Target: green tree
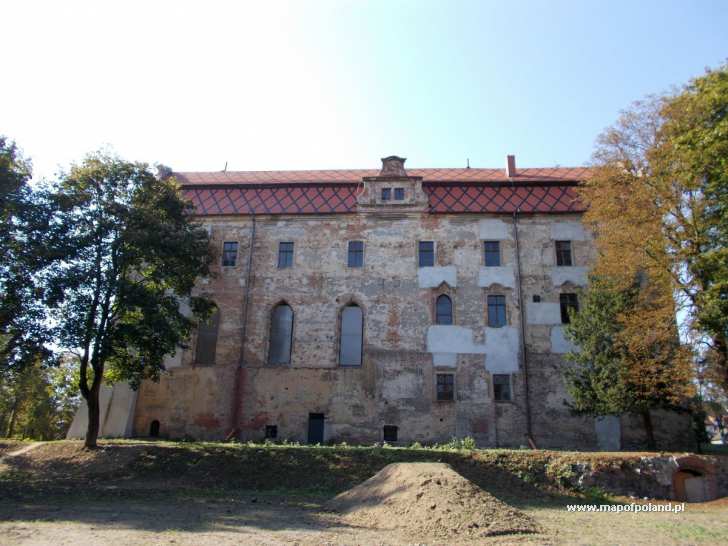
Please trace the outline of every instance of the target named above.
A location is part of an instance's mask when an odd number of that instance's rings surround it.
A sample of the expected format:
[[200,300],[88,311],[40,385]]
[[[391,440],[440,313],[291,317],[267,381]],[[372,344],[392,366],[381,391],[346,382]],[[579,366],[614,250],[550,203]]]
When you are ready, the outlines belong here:
[[85,442],[86,448],[96,448],[99,429],[99,392],[106,370],[112,370],[115,378],[128,381],[135,387],[145,378],[157,380],[163,369],[163,357],[184,344],[194,324],[193,319],[182,314],[179,307],[181,298],[189,297],[194,317],[206,317],[213,305],[204,297],[191,297],[196,278],[208,275],[211,256],[207,232],[193,220],[191,204],[183,199],[174,178],[156,178],[146,164],[128,162],[97,152],[75,166],[56,183],[36,192],[35,200],[50,214],[44,231],[32,239],[24,239],[32,255],[44,255],[44,261],[32,263],[35,289],[47,315],[43,320],[31,317],[38,328],[45,327],[48,339],[54,346],[77,355],[79,362],[79,389],[88,406],[89,421]]
[[[572,401],[568,404],[575,413],[596,416],[636,413],[642,416],[649,449],[656,449],[650,409],[681,407],[692,393],[691,382],[690,353],[679,342],[673,318],[662,313],[659,301],[655,303],[655,289],[642,279],[625,288],[610,280],[591,276],[588,288],[581,297],[579,313],[572,313],[570,322],[565,329],[566,336],[579,348],[565,356],[572,364],[564,369],[566,385]],[[634,314],[652,317],[651,331],[642,330],[642,343],[634,344],[635,335],[630,322]]]
[[27,242],[38,239],[39,233],[44,233],[48,225],[50,209],[37,200],[29,184],[32,172],[30,161],[24,158],[14,142],[0,135],[0,257],[0,356],[0,375],[33,362],[41,353],[46,359],[49,353],[43,349],[47,331],[43,326],[44,310],[37,295],[34,272],[40,269],[47,256],[47,248],[36,249]]

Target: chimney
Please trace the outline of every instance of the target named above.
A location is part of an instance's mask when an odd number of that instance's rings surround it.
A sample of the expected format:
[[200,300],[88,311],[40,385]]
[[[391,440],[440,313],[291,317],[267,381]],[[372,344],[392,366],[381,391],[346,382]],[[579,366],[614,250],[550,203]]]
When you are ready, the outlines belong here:
[[506,155],[506,176],[509,178],[516,176],[516,168],[515,155]]

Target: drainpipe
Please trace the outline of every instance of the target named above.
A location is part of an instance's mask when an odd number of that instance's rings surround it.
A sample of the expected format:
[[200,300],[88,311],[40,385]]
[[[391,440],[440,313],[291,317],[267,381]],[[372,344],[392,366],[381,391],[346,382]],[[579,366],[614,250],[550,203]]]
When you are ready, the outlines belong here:
[[516,209],[513,213],[513,232],[515,245],[517,300],[518,300],[520,320],[520,342],[522,365],[524,373],[525,404],[526,418],[526,436],[531,448],[536,449],[532,433],[532,423],[530,401],[530,395],[527,352],[525,340],[525,319],[522,293],[521,272],[520,249],[518,231],[518,214],[521,209]]
[[240,401],[242,388],[242,382],[244,370],[246,337],[247,332],[248,306],[251,288],[251,275],[255,243],[256,229],[256,217],[253,213],[250,241],[250,244],[246,269],[245,295],[242,310],[241,341],[240,355],[235,377],[232,401],[232,416],[231,429],[225,440],[230,440],[239,434],[239,426],[241,415]]

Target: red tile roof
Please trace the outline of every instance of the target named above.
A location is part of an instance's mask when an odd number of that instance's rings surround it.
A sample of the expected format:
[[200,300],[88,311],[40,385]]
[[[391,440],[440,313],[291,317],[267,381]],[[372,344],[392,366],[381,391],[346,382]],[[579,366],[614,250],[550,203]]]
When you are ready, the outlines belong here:
[[[363,177],[379,175],[379,170],[324,170],[320,171],[258,171],[175,173],[186,194],[200,215],[269,214],[321,214],[350,213],[356,211],[356,199]],[[589,176],[589,168],[542,168],[538,169],[520,169],[517,176],[510,179],[505,176],[504,169],[408,169],[408,175],[423,177],[423,188],[429,199],[430,213],[511,213],[517,210],[526,213],[549,213],[580,212],[585,209],[578,199],[575,186]]]
[[[363,177],[376,176],[380,173],[378,169],[348,169],[342,170],[259,171],[195,172],[174,172],[175,176],[182,185],[222,185],[310,183],[314,184],[331,183],[360,183]],[[516,176],[511,179],[507,178],[504,169],[458,168],[441,168],[407,169],[408,175],[422,177],[424,182],[511,182],[534,182],[547,181],[578,182],[588,178],[590,169],[583,167],[557,167],[553,168],[527,168],[519,169]]]

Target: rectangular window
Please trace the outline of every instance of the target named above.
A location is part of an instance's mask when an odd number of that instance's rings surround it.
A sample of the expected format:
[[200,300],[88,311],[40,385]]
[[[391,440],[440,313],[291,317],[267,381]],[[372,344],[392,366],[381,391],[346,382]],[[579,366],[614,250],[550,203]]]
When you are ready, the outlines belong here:
[[512,399],[511,394],[511,376],[508,374],[493,374],[493,383],[494,397],[496,401],[509,401]]
[[394,199],[397,200],[404,200],[404,197],[405,193],[404,188],[395,188],[394,191]]
[[386,425],[383,428],[383,438],[384,442],[398,442],[398,426]]
[[266,425],[265,430],[265,438],[268,439],[276,439],[277,437],[277,425]]
[[434,266],[434,241],[420,241],[418,247],[419,267],[425,267]]
[[579,308],[577,295],[573,293],[561,293],[560,296],[560,302],[561,320],[563,324],[567,324],[570,322],[569,311],[571,308],[574,312],[578,312]]
[[223,245],[222,266],[235,266],[236,262],[238,246],[238,242],[224,242]]
[[572,266],[571,241],[555,241],[556,249],[556,258],[557,266]]
[[289,268],[293,266],[293,256],[294,242],[279,242],[278,264],[278,268]]
[[363,267],[363,254],[364,248],[363,241],[349,241],[348,246],[348,267]]
[[484,241],[484,262],[485,266],[501,266],[500,245],[500,241]]
[[382,201],[387,201],[391,200],[391,188],[382,188],[381,193],[381,197]]
[[437,401],[454,401],[454,374],[448,373],[442,373],[436,375],[437,387]]
[[506,307],[505,296],[501,295],[488,295],[487,299],[488,315],[488,326],[496,328],[505,326],[507,321],[506,318]]

